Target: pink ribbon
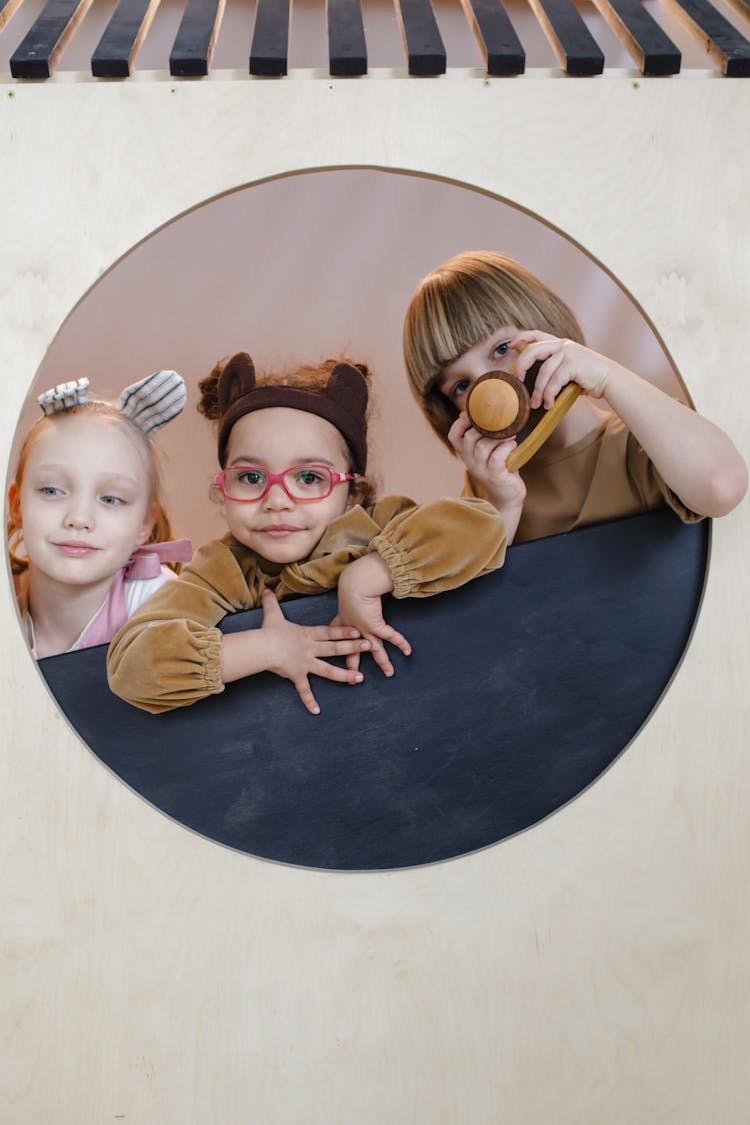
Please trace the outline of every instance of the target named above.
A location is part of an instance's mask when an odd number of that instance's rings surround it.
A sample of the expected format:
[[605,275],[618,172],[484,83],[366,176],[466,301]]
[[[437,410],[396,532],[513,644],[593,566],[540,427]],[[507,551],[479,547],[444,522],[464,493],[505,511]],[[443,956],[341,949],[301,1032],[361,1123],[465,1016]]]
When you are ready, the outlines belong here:
[[192,556],[192,544],[187,538],[165,542],[150,543],[136,549],[126,564],[115,574],[106,599],[98,612],[83,632],[73,648],[80,649],[108,643],[128,619],[125,591],[126,581],[152,579],[160,576],[162,564],[168,562],[189,562]]

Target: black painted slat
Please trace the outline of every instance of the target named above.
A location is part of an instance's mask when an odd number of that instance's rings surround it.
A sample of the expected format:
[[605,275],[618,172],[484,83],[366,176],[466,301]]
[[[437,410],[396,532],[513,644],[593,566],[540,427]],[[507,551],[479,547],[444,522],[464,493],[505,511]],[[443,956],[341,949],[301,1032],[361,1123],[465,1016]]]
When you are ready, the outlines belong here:
[[170,56],[169,63],[170,75],[177,77],[196,77],[208,75],[216,39],[224,10],[224,0],[188,0]]
[[367,54],[360,0],[327,0],[327,11],[330,75],[335,76],[359,76],[367,73]]
[[158,6],[160,0],[120,0],[114,13],[91,58],[91,71],[95,77],[118,78],[128,77]]
[[22,2],[22,0],[0,0],[0,30],[2,30],[10,20]]
[[604,67],[604,55],[575,6],[572,0],[530,0],[530,4],[551,44],[559,61],[569,75],[576,76],[588,76],[602,74]]
[[287,74],[289,41],[290,13],[291,0],[258,0],[254,30],[249,61],[249,71],[252,75],[271,77],[279,77]]
[[437,24],[432,6],[431,0],[395,0],[408,60],[408,71],[411,76],[430,76],[446,73],[446,51]]
[[91,4],[91,0],[49,0],[44,9],[10,59],[11,75],[16,78],[47,78],[52,74],[66,46]]
[[501,0],[463,0],[463,5],[470,22],[478,45],[483,57],[488,75],[501,76],[524,73],[525,65],[525,52],[505,9]]
[[750,42],[707,0],[669,0],[669,6],[676,16],[687,28],[696,41],[706,47],[708,54],[727,77],[750,77]]
[[671,75],[679,72],[681,63],[681,52],[644,7],[639,0],[594,0],[595,5],[618,38],[635,60],[644,75]]

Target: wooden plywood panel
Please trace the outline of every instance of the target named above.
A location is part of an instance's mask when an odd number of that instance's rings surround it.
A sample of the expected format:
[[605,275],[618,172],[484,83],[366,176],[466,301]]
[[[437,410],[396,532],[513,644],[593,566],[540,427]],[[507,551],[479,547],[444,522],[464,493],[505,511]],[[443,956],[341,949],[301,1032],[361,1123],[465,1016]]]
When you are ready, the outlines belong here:
[[[748,1098],[746,953],[750,924],[744,861],[750,846],[747,684],[750,607],[745,571],[750,514],[748,504],[715,525],[708,584],[696,634],[668,695],[625,756],[583,796],[529,832],[466,859],[401,872],[362,875],[296,870],[243,857],[193,835],[149,807],[95,761],[55,708],[17,630],[7,574],[0,602],[4,814],[0,824],[0,1026],[8,1062],[0,1076],[0,1116],[12,1122],[134,1120],[140,1123],[229,1121],[494,1123],[501,1118],[526,1125],[743,1121]],[[221,80],[178,86],[153,78],[114,85],[54,78],[46,85],[0,87],[3,227],[0,237],[0,362],[5,373],[0,429],[6,450],[27,387],[56,329],[83,292],[128,248],[179,212],[243,183],[303,167],[370,164],[456,178],[513,200],[564,230],[616,274],[654,320],[699,406],[750,450],[750,418],[744,388],[750,272],[747,208],[748,152],[736,143],[747,117],[747,87],[698,75],[666,82],[611,76],[580,85],[539,73],[515,84],[456,74],[438,83],[364,79],[354,85],[294,76],[282,85]]]

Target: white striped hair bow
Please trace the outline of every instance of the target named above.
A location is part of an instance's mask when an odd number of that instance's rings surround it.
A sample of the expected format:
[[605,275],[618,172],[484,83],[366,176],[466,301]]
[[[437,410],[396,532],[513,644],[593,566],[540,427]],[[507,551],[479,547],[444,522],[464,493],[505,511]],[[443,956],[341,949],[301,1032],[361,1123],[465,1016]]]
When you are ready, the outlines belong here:
[[[161,370],[125,388],[117,404],[117,409],[127,417],[145,433],[149,435],[174,418],[183,410],[186,400],[186,390],[184,381],[180,375],[170,370]],[[84,377],[75,381],[60,384],[38,396],[39,405],[46,416],[71,409],[90,401],[88,397],[89,380]]]

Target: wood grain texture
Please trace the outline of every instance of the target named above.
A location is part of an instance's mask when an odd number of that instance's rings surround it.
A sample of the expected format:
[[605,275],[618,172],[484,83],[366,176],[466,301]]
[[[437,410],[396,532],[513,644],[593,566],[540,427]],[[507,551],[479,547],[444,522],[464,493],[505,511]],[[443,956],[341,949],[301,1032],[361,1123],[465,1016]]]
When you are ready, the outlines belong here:
[[[199,839],[150,808],[96,761],[57,712],[20,637],[6,572],[0,614],[4,746],[0,761],[0,1029],[6,1057],[0,1075],[0,1118],[13,1124],[130,1120],[140,1124],[228,1122],[495,1124],[499,1119],[531,1125],[697,1125],[744,1122],[750,1090],[745,1049],[750,1033],[747,990],[750,716],[746,705],[750,595],[746,578],[750,504],[714,525],[710,572],[701,614],[683,664],[653,718],[611,770],[573,803],[531,831],[463,860],[391,874],[339,875],[261,863]],[[458,74],[429,85],[398,78],[337,84],[304,76],[279,84],[221,80],[179,85],[155,78],[112,84],[65,80],[0,87],[3,227],[0,233],[0,365],[13,375],[0,402],[0,432],[7,450],[23,397],[54,334],[80,296],[129,248],[170,219],[222,191],[305,167],[362,164],[458,179],[539,213],[605,264],[644,307],[672,354],[696,403],[750,452],[750,416],[744,378],[750,301],[749,152],[744,144],[750,87],[695,74],[668,83],[603,75],[593,87],[538,73],[516,84]],[[497,160],[496,136],[514,159]]]

